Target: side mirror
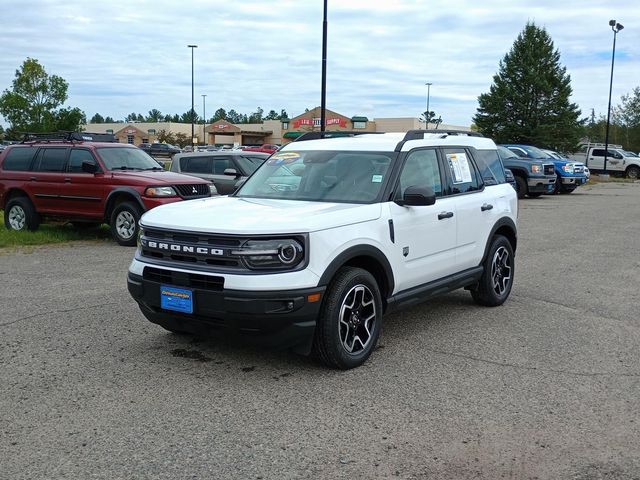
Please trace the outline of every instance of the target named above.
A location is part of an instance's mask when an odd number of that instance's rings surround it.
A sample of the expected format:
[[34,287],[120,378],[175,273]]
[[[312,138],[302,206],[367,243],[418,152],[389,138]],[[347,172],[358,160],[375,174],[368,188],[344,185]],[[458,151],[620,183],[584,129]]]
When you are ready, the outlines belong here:
[[95,160],[84,160],[81,165],[82,171],[88,173],[95,174],[98,170],[98,166]]
[[228,168],[224,170],[224,175],[238,177],[240,176],[236,169],[232,168]]
[[436,200],[436,196],[432,188],[428,187],[414,186],[410,186],[405,189],[402,200],[399,204],[405,206],[427,206],[435,204]]

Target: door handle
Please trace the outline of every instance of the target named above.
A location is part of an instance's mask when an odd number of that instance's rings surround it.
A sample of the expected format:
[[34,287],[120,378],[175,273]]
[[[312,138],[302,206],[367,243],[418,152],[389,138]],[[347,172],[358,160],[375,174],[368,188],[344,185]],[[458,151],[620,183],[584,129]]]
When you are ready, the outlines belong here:
[[30,181],[37,181],[37,177],[33,176],[31,178],[30,176]]
[[67,177],[68,178],[64,178],[64,182],[66,183],[70,183],[71,182],[71,178]]
[[481,211],[487,211],[493,209],[493,205],[491,204],[486,204],[486,203],[481,206]]
[[454,214],[453,212],[442,212],[438,214],[438,220],[442,220],[444,219],[451,218],[455,215]]

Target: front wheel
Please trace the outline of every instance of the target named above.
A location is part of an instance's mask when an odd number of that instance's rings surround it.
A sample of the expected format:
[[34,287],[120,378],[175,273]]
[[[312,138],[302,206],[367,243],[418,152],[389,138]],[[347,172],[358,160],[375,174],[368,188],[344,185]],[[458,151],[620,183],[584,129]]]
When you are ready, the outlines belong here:
[[526,180],[520,176],[515,176],[516,186],[517,195],[519,199],[523,199],[527,193],[528,188]]
[[112,213],[110,225],[112,235],[119,244],[125,246],[135,246],[137,242],[137,238],[139,227],[139,221],[141,214],[141,209],[135,204],[131,202],[122,202],[116,206]]
[[40,223],[40,219],[29,199],[25,197],[17,197],[8,201],[4,212],[4,218],[6,229],[17,231],[32,230],[36,230]]
[[313,352],[320,361],[329,367],[341,369],[348,369],[363,365],[375,347],[381,331],[382,313],[382,304],[380,290],[374,277],[367,271],[359,268],[343,267],[338,272],[327,289],[316,328],[313,344]]
[[636,179],[640,178],[640,168],[636,166],[631,166],[626,170],[626,175],[628,178],[636,180]]
[[513,282],[515,266],[513,249],[508,239],[501,235],[494,236],[486,258],[483,264],[484,271],[476,288],[471,290],[472,297],[476,303],[485,306],[498,306],[504,303],[510,294]]

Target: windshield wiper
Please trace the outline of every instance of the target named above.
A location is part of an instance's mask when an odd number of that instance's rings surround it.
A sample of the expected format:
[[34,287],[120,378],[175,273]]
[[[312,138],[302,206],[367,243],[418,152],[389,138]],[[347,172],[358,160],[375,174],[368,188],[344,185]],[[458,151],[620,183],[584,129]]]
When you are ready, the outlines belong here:
[[142,170],[146,171],[149,171],[164,170],[162,167],[156,166],[158,167],[153,167],[145,168]]

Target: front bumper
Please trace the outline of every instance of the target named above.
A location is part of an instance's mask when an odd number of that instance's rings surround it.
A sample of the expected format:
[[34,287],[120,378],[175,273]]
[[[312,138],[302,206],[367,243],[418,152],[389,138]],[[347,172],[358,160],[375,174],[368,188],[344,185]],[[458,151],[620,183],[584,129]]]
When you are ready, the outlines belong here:
[[579,186],[584,184],[587,180],[586,176],[562,176],[561,178],[563,187],[564,186]]
[[545,193],[553,190],[554,185],[556,181],[556,175],[548,175],[536,176],[530,175],[527,182],[528,187],[528,191],[532,193]]
[[[128,277],[128,290],[148,320],[171,330],[206,335],[240,337],[253,343],[282,348],[301,346],[301,351],[307,352],[310,347],[321,305],[325,287],[283,291],[248,291],[223,289],[219,290],[185,287],[176,282],[176,286],[193,290],[193,314],[187,314],[161,309],[160,283],[129,272]],[[320,300],[313,302],[308,301],[308,294],[320,293]]]

